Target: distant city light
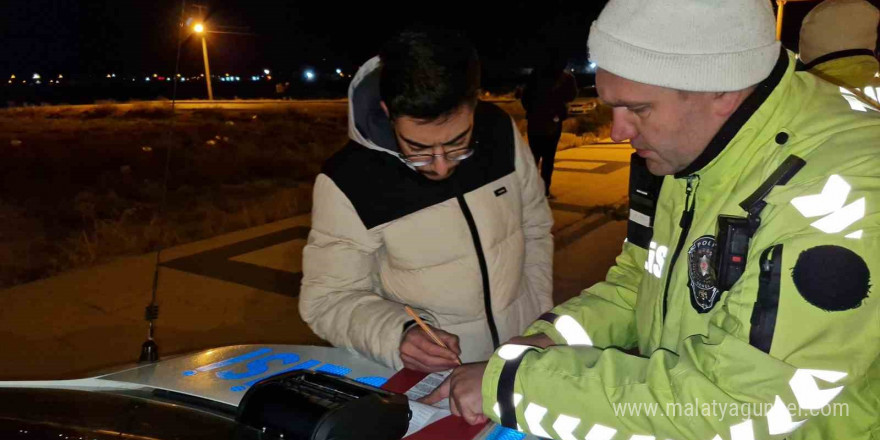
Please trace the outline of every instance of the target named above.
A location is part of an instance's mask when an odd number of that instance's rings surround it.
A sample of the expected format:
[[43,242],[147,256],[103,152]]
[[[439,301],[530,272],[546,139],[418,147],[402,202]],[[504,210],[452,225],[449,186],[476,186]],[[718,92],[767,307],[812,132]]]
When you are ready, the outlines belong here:
[[150,77],[145,77],[145,81],[148,82],[150,82],[151,78],[150,80]]
[[200,33],[204,32],[204,28],[203,24],[199,23],[194,26],[194,30],[196,33]]
[[312,81],[315,79],[315,75],[314,71],[310,70],[306,70],[304,73],[305,79],[308,81]]
[[152,75],[153,78],[157,78],[158,75],[155,73]]
[[342,70],[338,68],[336,70],[337,75],[338,74],[342,74]]
[[16,77],[13,73],[10,78],[11,79],[16,79]]
[[269,75],[270,74],[270,70],[268,69],[264,69],[263,72],[265,75]]
[[107,78],[111,78],[111,74],[107,74],[106,77]]
[[38,73],[34,73],[32,77],[32,79],[37,80],[41,79],[41,77]]
[[590,61],[589,66],[591,69],[596,69],[597,65],[595,62],[591,62]]
[[59,74],[58,77],[58,79],[63,79],[63,75],[61,74]]

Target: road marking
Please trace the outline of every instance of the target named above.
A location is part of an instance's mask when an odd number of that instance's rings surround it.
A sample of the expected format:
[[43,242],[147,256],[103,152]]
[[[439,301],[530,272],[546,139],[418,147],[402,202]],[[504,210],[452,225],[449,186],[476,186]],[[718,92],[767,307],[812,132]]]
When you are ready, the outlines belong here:
[[[557,158],[554,168],[555,171],[578,172],[583,173],[600,174],[605,175],[629,166],[629,162],[600,160],[577,159]],[[564,162],[587,163],[600,165],[591,169],[585,169],[581,167],[571,167],[559,166],[558,164]]]
[[179,258],[162,263],[161,266],[242,285],[291,297],[298,297],[302,276],[301,272],[290,272],[244,262],[231,260],[237,256],[250,253],[282,243],[307,238],[310,227],[300,226],[284,229],[279,231],[188,256]]

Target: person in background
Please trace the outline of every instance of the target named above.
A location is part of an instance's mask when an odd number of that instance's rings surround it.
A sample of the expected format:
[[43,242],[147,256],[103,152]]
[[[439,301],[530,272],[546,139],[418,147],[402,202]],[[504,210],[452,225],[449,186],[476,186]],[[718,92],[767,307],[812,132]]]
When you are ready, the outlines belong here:
[[880,22],[880,10],[865,0],[825,0],[812,9],[804,19],[801,27],[799,43],[799,69],[808,71],[830,82],[851,90],[853,94],[876,105],[880,103],[880,79],[878,75],[880,64],[877,59],[878,29]]
[[533,70],[528,79],[521,100],[522,105],[526,112],[528,140],[536,164],[540,163],[541,175],[545,188],[545,195],[552,199],[550,188],[557,147],[562,131],[562,122],[567,116],[567,104],[577,98],[577,85],[574,76],[566,70],[567,60],[559,55],[552,57]]

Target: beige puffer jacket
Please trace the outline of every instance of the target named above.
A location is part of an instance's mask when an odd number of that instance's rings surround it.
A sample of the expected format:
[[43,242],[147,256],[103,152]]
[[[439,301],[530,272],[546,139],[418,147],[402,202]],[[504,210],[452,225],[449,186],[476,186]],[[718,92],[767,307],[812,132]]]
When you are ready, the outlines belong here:
[[410,320],[403,307],[407,304],[417,309],[430,323],[460,337],[463,362],[487,360],[497,344],[519,334],[544,311],[552,307],[552,216],[531,153],[508,114],[491,104],[479,103],[474,124],[475,154],[461,163],[452,177],[440,182],[430,181],[400,161],[390,124],[379,106],[377,57],[362,66],[349,89],[350,143],[327,162],[315,182],[311,232],[304,250],[300,313],[315,333],[335,345],[351,348],[397,370],[403,366],[398,351],[404,324]]

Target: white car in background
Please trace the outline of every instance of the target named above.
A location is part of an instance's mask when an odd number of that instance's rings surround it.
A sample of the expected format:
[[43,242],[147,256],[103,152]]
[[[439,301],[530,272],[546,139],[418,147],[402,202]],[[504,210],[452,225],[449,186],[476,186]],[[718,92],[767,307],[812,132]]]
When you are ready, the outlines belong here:
[[598,105],[598,95],[595,86],[590,86],[579,89],[578,96],[576,99],[567,104],[568,112],[569,117],[573,117],[586,114],[596,109]]

